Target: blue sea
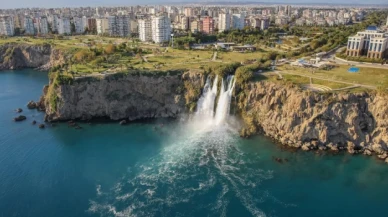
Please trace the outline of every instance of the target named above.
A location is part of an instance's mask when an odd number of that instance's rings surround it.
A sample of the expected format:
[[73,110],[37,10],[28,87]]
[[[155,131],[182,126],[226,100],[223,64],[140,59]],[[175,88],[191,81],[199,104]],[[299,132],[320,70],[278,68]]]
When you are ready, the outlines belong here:
[[[47,73],[29,70],[0,72],[0,217],[43,217],[134,216],[285,216],[311,217],[346,216],[352,217],[363,216],[387,216],[386,206],[388,195],[388,165],[371,157],[296,151],[285,149],[261,135],[250,139],[241,139],[233,127],[226,126],[203,129],[199,126],[178,120],[159,120],[133,123],[122,127],[117,123],[81,123],[83,130],[70,129],[66,123],[60,123],[41,129],[30,123],[34,120],[42,122],[44,114],[26,107],[27,101],[39,99],[43,86],[48,83]],[[15,123],[12,118],[18,115],[13,111],[20,107],[27,117],[27,121]],[[274,158],[283,158],[283,163],[276,162]]]

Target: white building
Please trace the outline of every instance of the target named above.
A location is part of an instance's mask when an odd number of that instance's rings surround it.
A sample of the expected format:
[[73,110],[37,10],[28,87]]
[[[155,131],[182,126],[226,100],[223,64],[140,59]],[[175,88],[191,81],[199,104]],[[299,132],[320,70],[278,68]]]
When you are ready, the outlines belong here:
[[376,26],[369,26],[366,30],[362,32],[358,32],[357,35],[348,38],[348,42],[346,54],[349,56],[357,57],[365,55],[369,58],[376,58],[381,59],[387,56],[388,43],[388,39],[383,32],[379,31]]
[[106,18],[98,18],[100,19],[96,19],[96,26],[97,34],[101,35],[107,33],[108,31],[108,19]]
[[152,40],[156,43],[161,43],[169,41],[171,37],[171,23],[170,19],[166,16],[157,16],[152,18],[151,28],[152,30]]
[[0,16],[0,35],[13,36],[15,32],[14,31],[14,22],[13,17],[9,16]]
[[219,32],[223,32],[230,29],[230,26],[231,18],[230,14],[224,13],[220,14],[219,15],[218,24],[218,28]]
[[71,28],[70,19],[65,17],[64,17],[57,19],[57,28],[58,34],[63,35],[67,34],[70,35],[71,33]]
[[35,33],[34,20],[30,17],[26,16],[28,17],[25,17],[24,22],[24,26],[25,34],[28,35],[34,35]]
[[151,20],[138,20],[138,24],[139,36],[140,40],[144,42],[148,41],[152,41],[152,33],[151,24]]
[[48,34],[49,32],[48,21],[47,17],[44,16],[37,19],[38,25],[38,33],[44,35]]

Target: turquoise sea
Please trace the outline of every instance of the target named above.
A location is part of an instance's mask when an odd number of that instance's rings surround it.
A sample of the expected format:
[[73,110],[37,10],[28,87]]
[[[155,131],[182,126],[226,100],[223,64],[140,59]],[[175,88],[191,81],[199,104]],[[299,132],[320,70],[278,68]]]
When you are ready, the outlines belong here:
[[[371,157],[342,154],[337,155],[285,150],[268,139],[260,136],[250,139],[240,139],[235,129],[226,126],[208,129],[203,129],[197,125],[168,120],[157,120],[150,122],[138,122],[123,127],[116,123],[105,123],[81,124],[82,130],[70,129],[65,122],[42,130],[30,123],[34,120],[42,122],[43,114],[26,108],[26,103],[30,100],[38,100],[44,84],[48,82],[46,73],[29,70],[0,72],[0,217],[70,217],[93,216],[254,216],[320,216],[324,217],[331,216],[387,216],[386,207],[388,195],[388,165]],[[23,108],[23,114],[27,116],[27,121],[16,123],[12,120],[17,114],[13,111],[19,107]],[[276,157],[281,158],[285,161],[281,164],[272,159]]]

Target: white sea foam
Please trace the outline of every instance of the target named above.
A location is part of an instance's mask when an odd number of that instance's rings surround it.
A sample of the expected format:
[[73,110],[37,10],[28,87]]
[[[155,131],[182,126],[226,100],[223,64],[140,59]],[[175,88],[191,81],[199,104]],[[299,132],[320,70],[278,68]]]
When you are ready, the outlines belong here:
[[[105,193],[91,202],[89,212],[98,213],[102,216],[116,216],[124,214],[130,216],[154,216],[161,213],[171,216],[186,216],[204,209],[208,210],[209,215],[227,216],[228,207],[232,198],[237,198],[244,207],[254,216],[265,216],[264,212],[258,206],[268,197],[264,191],[260,191],[261,182],[273,178],[273,172],[259,169],[254,161],[248,161],[245,152],[240,150],[237,144],[239,138],[234,127],[230,123],[232,119],[229,115],[231,94],[234,87],[234,78],[229,77],[225,88],[220,90],[220,97],[215,114],[214,112],[217,89],[217,77],[211,86],[211,79],[207,80],[203,94],[198,103],[199,107],[195,117],[190,121],[178,127],[175,134],[169,139],[157,155],[144,161],[133,167],[127,173],[109,193]],[[175,213],[173,208],[195,202],[196,206],[184,213]],[[206,202],[209,204],[202,204],[202,199],[214,196],[214,200]],[[205,116],[209,120],[203,120]]]

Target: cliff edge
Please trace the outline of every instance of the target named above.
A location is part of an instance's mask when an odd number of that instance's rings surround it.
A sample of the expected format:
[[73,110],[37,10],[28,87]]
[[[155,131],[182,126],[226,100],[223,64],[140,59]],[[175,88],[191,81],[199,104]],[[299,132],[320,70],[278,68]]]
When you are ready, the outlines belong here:
[[387,107],[388,96],[384,94],[372,93],[350,93],[346,94],[339,93],[321,94],[305,91],[293,85],[286,85],[274,82],[270,82],[262,81],[248,84],[240,98],[239,104],[246,127],[241,131],[241,135],[245,136],[259,132],[276,139],[283,144],[298,148],[305,150],[311,150],[318,149],[323,150],[330,149],[335,151],[340,150],[348,150],[349,153],[363,153],[369,155],[373,152],[377,153],[381,159],[387,159],[388,131],[388,105]]
[[52,48],[52,46],[48,44],[40,45],[16,44],[9,43],[11,44],[5,44],[0,46],[0,70],[31,68],[34,68],[46,71],[48,71],[51,67],[63,64],[65,63],[65,59],[63,53],[59,50]]
[[74,119],[81,119],[86,120],[96,118],[108,118],[112,120],[128,119],[129,121],[148,118],[174,117],[192,107],[192,102],[196,102],[200,94],[200,90],[204,84],[204,74],[197,72],[186,72],[186,73],[174,75],[148,75],[145,73],[130,73],[128,74],[120,73],[101,75],[92,75],[83,77],[67,78],[59,75],[51,81],[45,95],[46,121],[60,121]]

